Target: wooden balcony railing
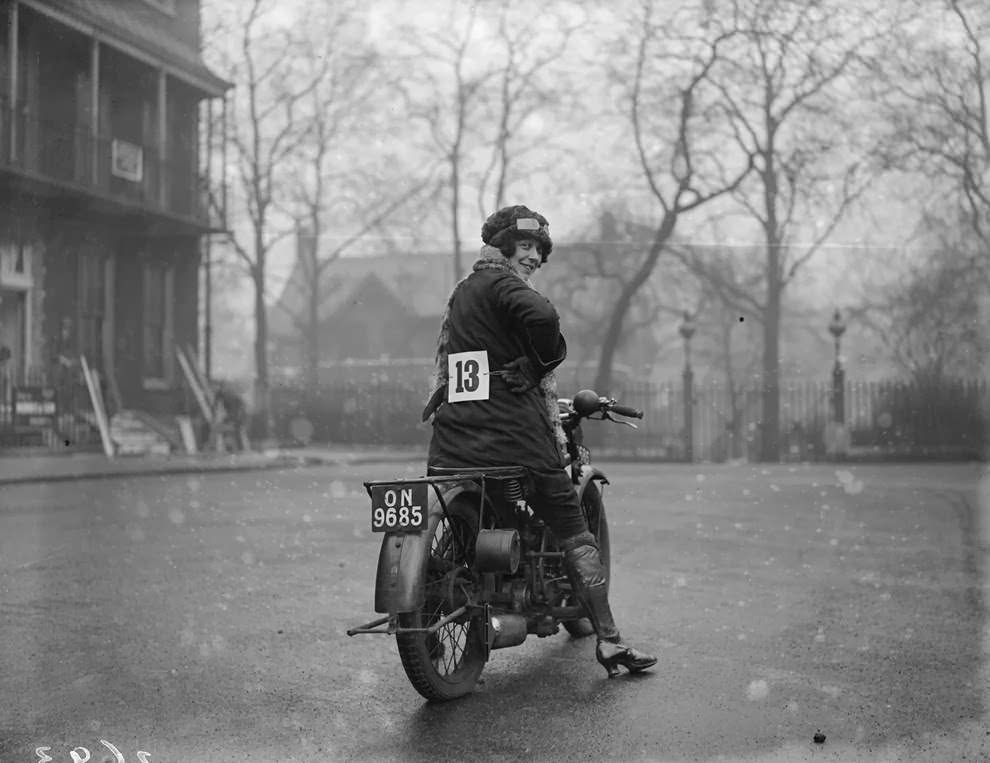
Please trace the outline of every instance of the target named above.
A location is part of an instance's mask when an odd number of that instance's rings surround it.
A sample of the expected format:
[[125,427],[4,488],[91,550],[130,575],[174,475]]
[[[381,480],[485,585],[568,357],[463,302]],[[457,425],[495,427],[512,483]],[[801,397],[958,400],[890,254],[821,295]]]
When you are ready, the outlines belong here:
[[107,135],[94,135],[88,130],[68,124],[45,121],[0,95],[0,169],[12,169],[41,180],[51,181],[70,188],[212,228],[223,227],[210,213],[208,190],[204,178],[189,166],[161,159],[157,148],[137,144]]

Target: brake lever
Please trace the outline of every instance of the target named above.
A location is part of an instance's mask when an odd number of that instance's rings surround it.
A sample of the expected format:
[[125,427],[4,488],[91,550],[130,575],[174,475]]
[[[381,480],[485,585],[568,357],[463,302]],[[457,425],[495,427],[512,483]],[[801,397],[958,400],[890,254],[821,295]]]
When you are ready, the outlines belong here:
[[614,423],[628,426],[634,429],[638,429],[637,425],[631,422],[624,420],[618,420],[611,417],[607,411],[603,413],[603,420],[608,420],[614,422]]

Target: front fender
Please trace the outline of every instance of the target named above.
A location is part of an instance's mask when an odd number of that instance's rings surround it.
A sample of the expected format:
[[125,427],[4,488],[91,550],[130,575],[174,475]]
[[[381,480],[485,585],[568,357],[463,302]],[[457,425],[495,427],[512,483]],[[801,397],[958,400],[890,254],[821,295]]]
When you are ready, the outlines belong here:
[[[431,487],[431,498],[428,509],[426,530],[413,533],[386,533],[383,538],[378,560],[375,594],[375,612],[392,614],[414,611],[425,605],[425,581],[428,558],[435,530],[443,514],[443,505]],[[481,493],[474,483],[458,483],[441,489],[440,494],[448,505],[462,493]]]
[[597,468],[590,465],[581,465],[580,472],[575,487],[579,496],[582,497],[589,484],[593,481],[598,481],[604,484],[610,484],[605,474]]

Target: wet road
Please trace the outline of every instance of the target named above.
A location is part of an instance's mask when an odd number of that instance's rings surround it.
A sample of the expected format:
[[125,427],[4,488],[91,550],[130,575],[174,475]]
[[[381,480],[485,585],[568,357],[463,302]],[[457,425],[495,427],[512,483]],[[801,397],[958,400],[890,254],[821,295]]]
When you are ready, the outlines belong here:
[[[405,680],[391,637],[346,637],[346,628],[370,619],[378,538],[371,533],[362,479],[419,474],[420,466],[400,463],[268,472],[136,478],[0,488],[0,761],[77,760],[175,761],[534,760],[954,761],[988,759],[985,593],[990,487],[980,484],[981,468],[966,465],[709,467],[603,464],[613,483],[605,493],[613,547],[613,609],[627,640],[661,653],[660,664],[647,674],[608,680],[593,658],[593,642],[560,635],[495,652],[475,695],[443,706],[426,705]],[[811,741],[820,728],[825,744]]]

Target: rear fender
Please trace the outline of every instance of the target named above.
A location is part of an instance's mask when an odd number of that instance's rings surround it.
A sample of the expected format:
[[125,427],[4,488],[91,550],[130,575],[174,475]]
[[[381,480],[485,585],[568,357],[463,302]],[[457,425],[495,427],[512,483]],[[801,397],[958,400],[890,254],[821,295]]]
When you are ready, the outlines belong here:
[[[378,560],[375,595],[375,612],[393,614],[415,611],[425,605],[425,582],[427,562],[433,537],[431,528],[435,528],[443,514],[443,504],[431,487],[431,497],[428,509],[427,530],[413,533],[386,533],[383,538]],[[443,500],[448,506],[461,495],[475,494],[480,498],[480,489],[475,483],[466,482],[445,486],[439,490]]]

